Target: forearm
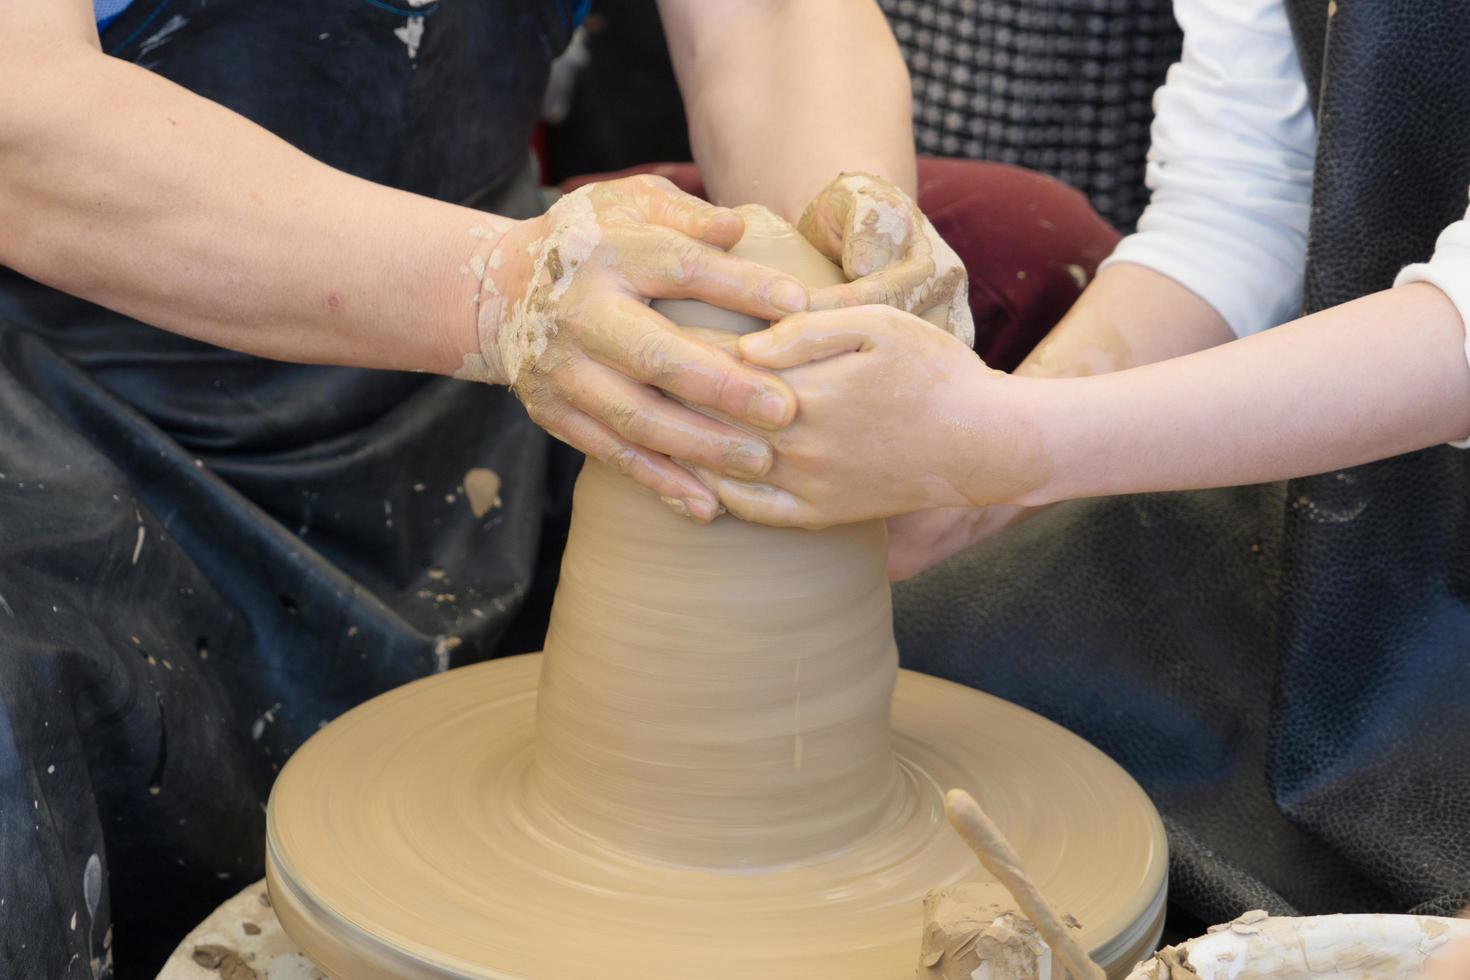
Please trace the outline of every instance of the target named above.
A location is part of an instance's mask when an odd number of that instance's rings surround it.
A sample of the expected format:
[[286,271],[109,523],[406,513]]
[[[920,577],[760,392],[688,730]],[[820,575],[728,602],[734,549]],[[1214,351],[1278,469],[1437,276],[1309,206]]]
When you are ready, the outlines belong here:
[[661,0],[660,4],[688,116],[694,154],[712,199],[721,204],[761,203],[794,222],[815,194],[842,171],[865,171],[886,178],[913,195],[916,189],[909,78],[899,50],[878,4],[864,0],[749,0],[717,4],[704,0]]
[[[1178,282],[1139,264],[1116,264],[1102,271],[1067,314],[1014,373],[1023,378],[1080,378],[1103,375],[1190,354],[1232,340],[1234,335],[1212,307]],[[945,555],[1044,512],[1048,504],[1037,498],[1030,506],[997,504],[950,512],[947,531],[950,539],[939,551]],[[902,574],[910,574],[928,559],[915,559],[897,569]]]
[[158,326],[215,344],[280,359],[452,373],[475,344],[474,304],[479,284],[467,265],[508,222],[485,214],[390,189],[349,176],[311,159],[251,122],[154,74],[79,43],[62,43],[24,59],[14,48],[4,51],[10,90],[46,92],[46,99],[7,99],[0,106],[0,261],[30,277]]
[[1245,339],[1171,361],[1098,377],[1056,380],[1008,379],[1029,389],[1015,392],[1034,408],[1051,475],[1028,503],[1079,497],[1257,483],[1344,468],[1465,437],[1470,431],[1470,372],[1464,356],[1465,331],[1455,306],[1435,286],[1413,285],[1378,293]]
[[1060,378],[1099,375],[1182,356],[1230,341],[1234,336],[1220,315],[1195,293],[1166,276],[1138,264],[1116,264],[1103,270],[1059,323],[1016,370],[1017,375]]

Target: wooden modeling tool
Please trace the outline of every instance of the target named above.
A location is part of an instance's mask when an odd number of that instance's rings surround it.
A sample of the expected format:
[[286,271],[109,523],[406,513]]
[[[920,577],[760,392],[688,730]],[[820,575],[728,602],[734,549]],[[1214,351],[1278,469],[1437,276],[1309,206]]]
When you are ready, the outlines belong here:
[[1073,939],[1066,926],[1052,909],[1025,870],[1020,859],[1000,830],[969,793],[961,789],[951,789],[945,795],[945,811],[950,823],[973,851],[981,863],[1009,893],[1019,908],[1035,925],[1042,938],[1071,973],[1074,980],[1106,980],[1106,974]]

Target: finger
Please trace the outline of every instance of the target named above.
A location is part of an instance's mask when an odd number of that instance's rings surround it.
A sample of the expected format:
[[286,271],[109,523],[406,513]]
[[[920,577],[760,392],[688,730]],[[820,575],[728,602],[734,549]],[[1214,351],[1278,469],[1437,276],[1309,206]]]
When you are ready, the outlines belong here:
[[739,241],[744,232],[744,221],[734,210],[717,206],[681,190],[666,178],[648,173],[627,179],[637,183],[644,207],[645,219],[651,223],[664,226],[721,249],[728,249]]
[[649,241],[627,251],[629,261],[622,266],[624,281],[641,296],[657,299],[697,299],[712,305],[770,321],[808,308],[808,289],[793,276],[694,241],[686,237],[664,231],[648,237]]
[[841,263],[843,254],[843,243],[852,209],[853,199],[851,193],[834,186],[830,186],[809,204],[797,222],[797,229],[804,238],[830,260]]
[[968,298],[968,281],[961,277],[947,304],[938,305],[925,312],[922,316],[926,320],[960,340],[967,346],[973,347],[976,335],[974,321]]
[[714,347],[734,357],[739,357],[738,342],[740,335],[725,330],[693,326],[679,325],[679,328],[685,335]]
[[751,478],[763,476],[774,462],[771,448],[764,440],[701,414],[601,364],[583,360],[569,370],[564,388],[571,403],[617,433],[628,443],[707,468],[724,476]]
[[906,255],[903,246],[894,244],[886,234],[876,233],[869,229],[851,232],[844,243],[842,263],[844,273],[851,279],[857,279],[890,267],[899,262]]
[[666,457],[630,444],[594,418],[568,405],[556,410],[532,412],[533,419],[554,437],[570,445],[657,494],[676,511],[706,524],[719,514],[719,504],[713,492],[692,473]]
[[[935,265],[928,251],[912,252],[896,264],[854,281],[812,291],[810,309],[821,310],[860,305],[884,305],[916,312],[910,306],[935,276]],[[952,286],[937,284],[930,298],[931,302],[941,301],[945,296],[941,293],[952,292]]]
[[918,244],[915,240],[915,212],[906,199],[895,191],[891,193],[869,192],[857,197],[848,219],[843,245],[842,266],[849,278],[860,278],[899,263]]
[[762,332],[742,336],[738,343],[741,358],[751,363],[774,370],[789,368],[841,354],[869,349],[874,341],[873,333],[864,326],[864,313],[856,309],[791,316]]
[[912,286],[897,281],[890,270],[847,283],[812,290],[810,311],[827,311],[869,305],[878,305],[896,308],[907,308],[906,300],[912,293]]
[[816,527],[813,514],[804,502],[788,491],[767,484],[736,480],[696,468],[701,478],[713,489],[728,512],[751,523],[785,527]]
[[709,408],[739,422],[774,430],[788,425],[796,411],[795,395],[784,381],[687,335],[656,313],[630,297],[614,294],[608,302],[597,304],[596,321],[579,326],[581,346],[592,358],[628,377],[657,388],[693,405]]

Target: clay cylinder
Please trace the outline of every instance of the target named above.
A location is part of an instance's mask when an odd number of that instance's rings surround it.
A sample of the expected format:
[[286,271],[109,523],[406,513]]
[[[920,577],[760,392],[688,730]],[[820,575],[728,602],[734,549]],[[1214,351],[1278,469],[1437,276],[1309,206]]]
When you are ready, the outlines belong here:
[[[703,528],[673,513],[652,495],[597,463],[587,463],[576,486],[570,535],[549,626],[538,696],[535,759],[528,787],[555,816],[614,850],[648,861],[705,868],[757,868],[802,863],[851,846],[901,811],[905,797],[890,740],[889,708],[897,667],[881,521],[814,531],[754,526],[725,515]],[[840,273],[777,217],[746,209],[747,235],[733,251],[794,273],[815,286],[840,281]],[[679,324],[743,331],[765,325],[687,302],[658,305]]]

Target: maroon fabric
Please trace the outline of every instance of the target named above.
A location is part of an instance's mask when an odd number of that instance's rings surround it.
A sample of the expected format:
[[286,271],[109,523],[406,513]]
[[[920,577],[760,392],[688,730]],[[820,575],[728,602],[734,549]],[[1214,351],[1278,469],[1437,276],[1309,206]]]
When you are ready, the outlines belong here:
[[[1119,234],[1091,208],[1083,194],[1050,177],[1010,165],[926,156],[918,161],[919,204],[948,243],[957,251],[970,273],[970,303],[976,326],[976,351],[993,367],[1012,371],[1066,312],[1119,240]],[[582,176],[565,182],[566,191],[586,183],[640,173],[664,175],[685,191],[702,197],[705,191],[694,164],[649,164],[617,173]]]

